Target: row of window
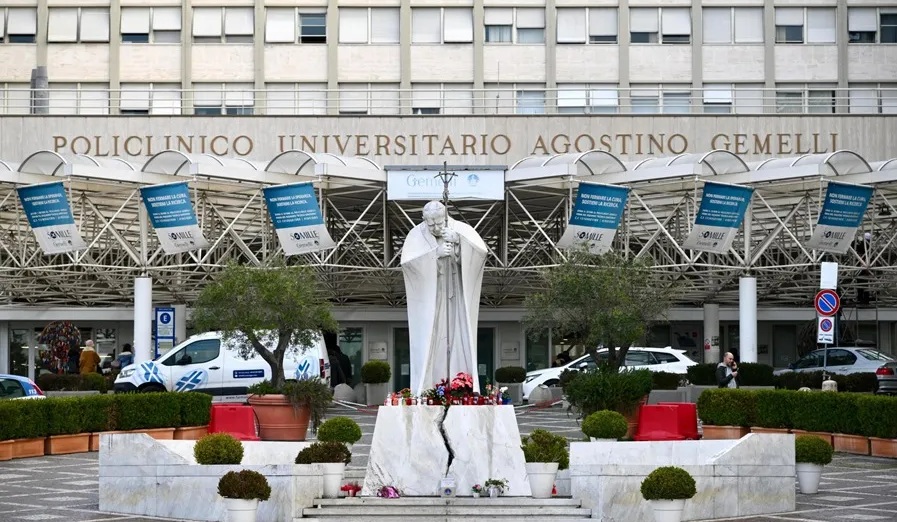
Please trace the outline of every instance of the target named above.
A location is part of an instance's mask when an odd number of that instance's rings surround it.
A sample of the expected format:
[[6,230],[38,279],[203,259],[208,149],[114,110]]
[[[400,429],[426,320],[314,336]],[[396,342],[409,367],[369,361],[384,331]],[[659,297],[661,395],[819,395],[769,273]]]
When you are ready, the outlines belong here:
[[[223,84],[197,84],[191,93],[193,113],[202,115],[295,114],[325,115],[329,106],[335,106],[341,114],[367,114],[396,115],[409,108],[413,114],[435,114],[464,115],[472,113],[475,106],[497,113],[546,114],[549,103],[556,103],[556,112],[563,114],[681,114],[699,112],[710,114],[805,113],[832,114],[841,106],[853,114],[897,114],[897,84],[854,84],[840,99],[834,85],[781,85],[773,91],[765,91],[762,84],[705,84],[701,92],[694,92],[686,85],[667,84],[637,85],[624,91],[611,84],[559,84],[557,91],[548,91],[540,84],[487,84],[483,90],[475,91],[470,84],[413,84],[411,92],[401,92],[397,84],[341,84],[338,91],[328,92],[325,84],[267,84],[264,94],[264,102],[257,104],[252,84],[227,83]],[[181,114],[182,108],[189,106],[179,84],[122,84],[120,93],[116,96],[121,114]],[[51,114],[109,114],[110,92],[104,84],[68,84],[50,83],[49,105]],[[32,97],[27,85],[8,84],[4,90],[0,84],[0,109],[7,113],[28,113]],[[628,105],[620,100],[628,95]]]
[[[629,9],[629,30],[631,43],[691,44],[692,36],[691,9],[686,7],[634,7]],[[619,24],[618,9],[614,7],[557,8],[557,42],[564,44],[614,44],[618,42]],[[474,33],[472,9],[457,7],[416,7],[411,9],[411,43],[472,43]],[[702,11],[704,44],[762,43],[764,39],[763,7],[704,7]],[[255,31],[253,7],[195,7],[193,11],[192,35],[194,43],[252,43]],[[835,43],[837,39],[836,9],[823,7],[775,7],[775,43]],[[484,39],[486,43],[540,44],[545,42],[545,9],[526,7],[487,7],[484,11]],[[350,44],[399,44],[400,16],[399,8],[373,8],[339,7],[339,42]],[[179,43],[182,38],[181,7],[122,7],[121,12],[121,41],[128,43]],[[108,42],[110,38],[109,9],[97,7],[50,7],[48,22],[48,41],[53,43]],[[265,43],[327,43],[326,9],[268,7],[266,11]],[[891,8],[858,7],[848,9],[848,42],[853,43],[897,43],[897,9]],[[37,31],[36,8],[0,8],[0,42],[34,43]]]

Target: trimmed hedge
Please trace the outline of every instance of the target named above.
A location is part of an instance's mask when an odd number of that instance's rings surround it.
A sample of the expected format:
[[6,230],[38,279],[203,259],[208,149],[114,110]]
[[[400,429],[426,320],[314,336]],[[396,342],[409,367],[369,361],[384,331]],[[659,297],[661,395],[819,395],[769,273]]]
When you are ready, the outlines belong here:
[[39,438],[51,435],[122,430],[134,430],[167,427],[208,425],[212,396],[196,392],[165,392],[167,393],[93,395],[81,397],[50,397],[39,400],[0,400],[0,440]]
[[793,428],[792,422],[794,411],[798,403],[796,395],[790,391],[780,390],[756,390],[756,409],[755,426],[766,428],[790,429]]
[[856,414],[861,434],[866,436],[890,439],[897,438],[897,415],[895,415],[895,403],[892,397],[864,395],[858,397],[856,402],[857,408]]
[[754,425],[756,417],[756,394],[751,390],[747,390],[723,388],[717,389],[705,390],[700,396],[697,403],[697,411],[704,424],[723,426],[734,426],[749,427]]
[[525,368],[517,366],[508,366],[504,367],[501,367],[495,370],[495,379],[496,383],[521,383],[525,381],[527,372]]
[[[864,393],[877,391],[878,381],[875,373],[856,373],[847,375],[829,374],[830,378],[837,383],[839,392],[849,392]],[[823,371],[813,372],[788,372],[775,377],[775,387],[782,389],[797,390],[804,387],[815,389],[821,389],[823,380]]]
[[107,392],[108,388],[107,380],[103,375],[96,373],[91,373],[83,375],[79,374],[64,374],[60,375],[48,373],[37,376],[35,383],[44,391],[98,391],[102,394]]
[[663,372],[652,372],[652,390],[675,390],[679,387],[681,376],[675,373]]
[[[777,386],[777,380],[773,373],[774,370],[772,366],[758,363],[738,363],[738,370],[739,373],[738,380],[740,386]],[[690,383],[694,385],[711,386],[717,385],[715,372],[718,364],[707,363],[692,366],[687,369],[687,376]]]

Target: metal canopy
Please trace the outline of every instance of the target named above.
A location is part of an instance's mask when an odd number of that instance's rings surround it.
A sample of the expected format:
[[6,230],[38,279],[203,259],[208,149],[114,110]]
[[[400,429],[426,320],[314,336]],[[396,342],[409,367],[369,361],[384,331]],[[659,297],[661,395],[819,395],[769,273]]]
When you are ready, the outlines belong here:
[[[154,300],[190,303],[208,279],[231,260],[261,266],[283,256],[264,203],[263,187],[298,182],[314,183],[325,222],[337,245],[336,249],[289,258],[290,263],[313,265],[319,272],[334,303],[345,306],[403,306],[405,292],[399,264],[402,244],[409,230],[421,221],[422,201],[387,201],[385,170],[369,160],[290,149],[266,162],[164,150],[140,165],[117,159],[39,151],[17,163],[0,160],[0,299],[7,304],[131,306],[134,277],[146,273],[154,279]],[[757,277],[759,301],[767,306],[806,306],[818,284],[818,263],[837,260],[848,303],[860,288],[874,293],[880,305],[897,306],[897,289],[892,288],[897,255],[897,159],[871,163],[852,151],[771,159],[749,165],[729,151],[716,151],[626,162],[605,151],[590,151],[523,158],[506,171],[504,201],[452,201],[451,215],[476,228],[489,248],[483,292],[484,306],[519,305],[538,283],[540,271],[559,262],[565,254],[554,246],[566,227],[580,181],[625,185],[631,196],[613,247],[626,255],[649,259],[666,278],[683,286],[681,304],[738,303],[738,277],[747,273]],[[141,210],[139,187],[178,181],[188,182],[203,233],[212,245],[207,249],[176,255],[164,255]],[[750,210],[730,252],[713,255],[681,248],[695,218],[706,180],[745,185],[755,188]],[[44,255],[39,249],[18,201],[16,186],[63,180],[87,250],[70,254]],[[839,256],[808,250],[803,246],[812,233],[829,180],[873,186],[875,194],[857,239],[847,254]]]

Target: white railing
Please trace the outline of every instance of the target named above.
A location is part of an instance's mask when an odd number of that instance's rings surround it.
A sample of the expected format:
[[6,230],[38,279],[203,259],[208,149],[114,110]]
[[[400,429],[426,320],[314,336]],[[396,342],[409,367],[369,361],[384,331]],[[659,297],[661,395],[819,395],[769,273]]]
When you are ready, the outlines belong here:
[[282,90],[278,89],[252,90],[165,89],[141,91],[133,90],[92,89],[83,87],[79,90],[61,89],[0,89],[0,115],[38,114],[43,115],[306,115],[472,115],[495,114],[539,115],[546,114],[628,115],[815,114],[897,114],[897,88],[831,89],[693,89],[659,90],[608,88],[517,89],[513,88],[420,90],[378,89],[364,90]]

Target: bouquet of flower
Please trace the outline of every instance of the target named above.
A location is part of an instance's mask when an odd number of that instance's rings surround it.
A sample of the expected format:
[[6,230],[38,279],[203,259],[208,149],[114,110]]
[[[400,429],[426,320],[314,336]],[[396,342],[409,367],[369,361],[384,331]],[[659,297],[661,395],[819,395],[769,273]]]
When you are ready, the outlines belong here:
[[473,380],[471,375],[460,371],[451,382],[450,389],[451,394],[456,397],[462,397],[473,393]]
[[492,487],[497,488],[500,492],[504,492],[504,491],[508,486],[508,481],[503,478],[489,478],[485,483],[485,487],[488,488]]
[[399,498],[400,496],[399,492],[397,488],[393,486],[383,486],[378,490],[377,496],[383,498]]
[[343,485],[340,489],[341,491],[346,492],[347,496],[352,497],[356,496],[358,492],[362,489],[360,485],[356,482],[352,482]]
[[511,397],[508,391],[508,387],[501,387],[500,390],[501,396],[503,403],[509,403],[511,399]]
[[423,398],[432,399],[433,404],[444,404],[446,400],[446,392],[448,388],[448,381],[444,379],[431,388],[423,392]]
[[410,388],[404,388],[398,392],[402,399],[412,398],[413,396],[411,391]]
[[479,494],[483,493],[484,489],[483,485],[478,484],[474,484],[471,488],[472,493]]

